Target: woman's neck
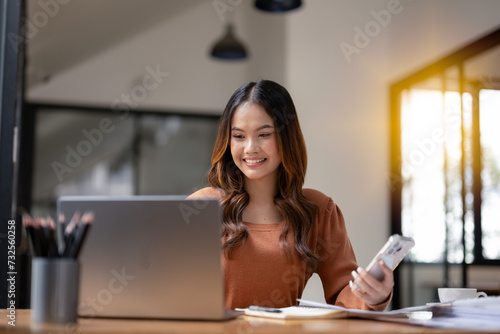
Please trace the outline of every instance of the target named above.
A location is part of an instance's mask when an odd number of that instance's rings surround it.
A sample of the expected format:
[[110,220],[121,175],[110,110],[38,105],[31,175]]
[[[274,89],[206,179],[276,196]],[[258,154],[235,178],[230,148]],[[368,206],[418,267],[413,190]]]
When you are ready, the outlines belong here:
[[266,204],[273,203],[274,198],[276,194],[276,184],[270,180],[250,180],[246,179],[245,182],[245,189],[249,196],[251,201],[257,204]]
[[282,218],[274,203],[274,199],[277,191],[276,180],[275,178],[271,180],[253,180],[245,179],[245,189],[249,195],[250,200],[243,213],[243,220],[247,222],[258,223],[278,223],[282,221]]

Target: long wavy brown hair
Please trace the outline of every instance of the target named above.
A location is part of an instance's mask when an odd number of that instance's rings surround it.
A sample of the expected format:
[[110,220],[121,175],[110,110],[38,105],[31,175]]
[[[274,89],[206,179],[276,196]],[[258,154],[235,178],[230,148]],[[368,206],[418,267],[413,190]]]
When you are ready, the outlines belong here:
[[286,89],[273,81],[261,80],[248,83],[236,90],[229,100],[220,119],[216,141],[211,160],[212,166],[208,175],[208,182],[213,187],[221,189],[224,195],[222,199],[223,217],[223,236],[225,240],[223,247],[226,256],[231,257],[231,251],[245,241],[248,235],[247,230],[242,220],[242,214],[249,201],[249,194],[245,191],[243,174],[233,161],[230,149],[231,120],[235,111],[242,103],[251,102],[262,106],[274,121],[276,133],[278,150],[281,158],[281,163],[278,168],[277,193],[273,201],[285,222],[280,238],[280,244],[289,257],[291,253],[286,237],[293,231],[295,243],[295,250],[301,259],[309,266],[316,268],[318,261],[318,256],[311,251],[307,244],[307,238],[317,209],[315,205],[304,196],[302,191],[307,165],[307,156],[305,144],[294,104],[290,95]]

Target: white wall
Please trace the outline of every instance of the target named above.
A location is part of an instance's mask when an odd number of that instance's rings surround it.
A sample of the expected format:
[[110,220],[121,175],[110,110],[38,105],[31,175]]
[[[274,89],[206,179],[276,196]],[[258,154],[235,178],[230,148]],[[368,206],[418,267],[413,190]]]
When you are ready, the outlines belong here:
[[[251,6],[251,1],[245,1],[236,7],[237,34],[250,49],[251,61],[240,63],[224,63],[207,58],[209,48],[222,33],[223,25],[211,1],[202,1],[176,16],[101,52],[56,76],[50,82],[33,87],[26,96],[32,101],[40,101],[110,106],[114,100],[142,83],[148,65],[171,74],[140,103],[141,107],[171,110],[194,110],[198,112],[220,112],[233,91],[243,83],[260,77],[281,82],[290,90],[296,104],[309,151],[309,165],[306,186],[323,191],[335,200],[345,215],[348,230],[360,264],[365,267],[372,256],[384,242],[389,232],[389,185],[386,177],[389,165],[389,86],[397,79],[446,54],[499,25],[500,2],[492,0],[469,1],[465,0],[403,0],[399,2],[379,0],[307,0],[301,9],[283,16],[256,12]],[[342,42],[355,46],[356,28],[364,29],[376,22],[371,11],[387,10],[389,3],[394,5],[390,20],[375,33],[366,47],[360,47],[349,63],[340,48]],[[305,296],[321,300],[319,282],[316,278]]]

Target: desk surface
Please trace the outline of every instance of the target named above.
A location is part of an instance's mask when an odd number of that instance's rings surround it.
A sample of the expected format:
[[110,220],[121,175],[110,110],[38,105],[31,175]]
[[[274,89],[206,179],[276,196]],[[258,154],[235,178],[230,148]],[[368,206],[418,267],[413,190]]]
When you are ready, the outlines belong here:
[[271,320],[245,316],[233,320],[216,322],[153,320],[125,320],[103,319],[79,319],[78,325],[39,325],[31,323],[30,310],[16,310],[16,316],[15,327],[8,324],[8,311],[3,308],[0,312],[0,332],[27,333],[104,333],[108,334],[119,333],[194,333],[198,334],[209,333],[261,334],[265,333],[280,334],[309,333],[321,334],[326,333],[451,333],[476,333],[469,331],[463,331],[447,330],[368,320],[354,319],[318,320]]

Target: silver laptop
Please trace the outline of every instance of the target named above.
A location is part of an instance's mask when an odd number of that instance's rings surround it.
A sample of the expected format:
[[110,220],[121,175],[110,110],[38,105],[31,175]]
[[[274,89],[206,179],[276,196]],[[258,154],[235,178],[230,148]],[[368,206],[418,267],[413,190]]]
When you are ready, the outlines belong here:
[[79,307],[78,315],[84,317],[99,317],[214,320],[232,318],[240,313],[224,310],[224,298],[223,275],[221,267],[221,211],[217,200],[187,200],[178,196],[122,196],[118,197],[102,196],[66,196],[58,199],[58,212],[63,213],[68,219],[76,212],[93,211],[95,219],[88,233],[79,256],[81,265]]

